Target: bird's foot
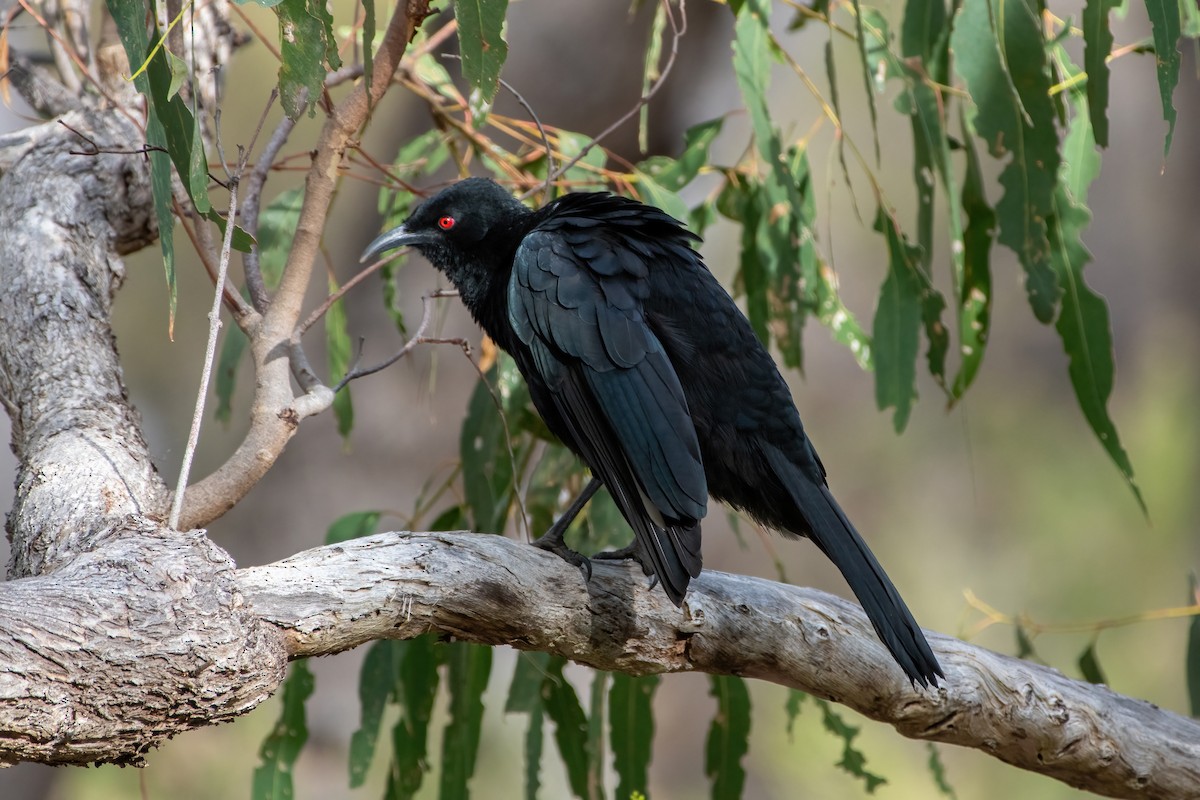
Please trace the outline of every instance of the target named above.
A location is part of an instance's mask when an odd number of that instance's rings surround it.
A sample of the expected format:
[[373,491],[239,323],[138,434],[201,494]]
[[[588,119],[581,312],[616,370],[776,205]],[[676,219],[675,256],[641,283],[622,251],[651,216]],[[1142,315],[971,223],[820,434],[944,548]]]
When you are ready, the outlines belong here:
[[592,558],[607,560],[633,560],[639,564],[646,575],[653,576],[654,572],[651,562],[645,555],[636,540],[628,546],[615,550],[598,553]]
[[555,554],[565,561],[579,568],[584,574],[586,581],[591,581],[592,571],[590,560],[582,554],[573,550],[565,544],[564,537],[553,529],[530,543],[539,548]]
[[648,591],[653,589],[658,583],[658,576],[654,571],[649,559],[645,557],[644,552],[636,540],[628,546],[615,550],[598,553],[592,558],[608,560],[634,560],[641,568],[644,574],[650,577],[647,587]]

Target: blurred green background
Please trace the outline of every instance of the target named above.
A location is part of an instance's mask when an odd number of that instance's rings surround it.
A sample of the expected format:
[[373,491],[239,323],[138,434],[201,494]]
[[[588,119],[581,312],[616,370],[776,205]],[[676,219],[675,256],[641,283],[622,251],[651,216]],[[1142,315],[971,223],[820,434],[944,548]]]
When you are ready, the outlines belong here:
[[[1200,224],[1200,156],[1191,145],[1200,126],[1200,66],[1189,49],[1178,91],[1179,134],[1165,168],[1153,56],[1126,57],[1113,64],[1112,146],[1090,197],[1095,220],[1085,239],[1095,257],[1087,278],[1111,303],[1119,372],[1111,409],[1151,512],[1147,521],[1076,408],[1056,334],[1031,319],[1012,254],[996,249],[993,341],[976,386],[951,414],[929,380],[903,437],[874,406],[873,380],[818,326],[806,331],[806,375],[789,375],[798,405],[829,472],[831,486],[926,628],[962,636],[981,618],[963,600],[967,589],[1005,613],[1025,612],[1039,622],[1100,620],[1186,603],[1189,571],[1200,567],[1200,314]],[[426,477],[457,458],[459,424],[477,373],[456,351],[426,349],[388,371],[354,384],[357,429],[344,447],[329,414],[307,421],[279,463],[247,500],[211,527],[211,535],[243,565],[268,562],[321,542],[326,524],[350,510],[388,509],[383,528],[401,530]],[[638,97],[648,9],[627,17],[622,4],[527,2],[509,9],[510,59],[504,74],[549,123],[594,134],[631,105]],[[175,342],[166,338],[166,297],[159,254],[155,247],[128,259],[129,278],[116,303],[116,329],[128,381],[162,474],[172,482],[182,453],[204,342],[210,287],[194,262],[182,261]],[[173,799],[247,797],[259,743],[279,713],[274,699],[237,723],[187,734],[149,755],[147,769],[55,769],[28,765],[0,772],[0,798],[90,800],[144,796]],[[693,2],[679,65],[651,110],[651,152],[673,153],[688,126],[732,111],[714,155],[731,162],[748,141],[728,58],[729,9]],[[842,745],[822,729],[819,711],[806,705],[790,739],[785,732],[782,688],[752,684],[754,711],[746,798],[838,798],[864,795],[863,783],[835,768]],[[357,679],[360,651],[312,662],[318,686],[308,705],[311,738],[296,767],[299,798],[378,797],[386,764],[379,758],[366,788],[347,790],[346,745],[358,722]],[[823,220],[821,249],[837,270],[846,303],[867,322],[886,269],[882,240],[853,211],[826,126],[810,142]],[[703,675],[666,676],[657,693],[652,798],[707,798],[702,749],[713,706]],[[1098,640],[1099,661],[1113,689],[1186,714],[1183,669],[1186,619],[1109,629]],[[516,653],[501,651],[489,691],[487,725],[473,787],[480,798],[518,796],[524,717],[501,713]],[[894,799],[935,797],[926,746],[848,712],[870,770],[888,779],[876,795]],[[941,755],[958,798],[1069,798],[1081,793],[966,749],[942,747]],[[247,143],[277,68],[266,48],[252,43],[229,66],[224,141]],[[375,233],[375,186],[347,182],[340,192],[325,239],[331,269],[342,282],[357,270],[357,253]],[[717,509],[706,524],[706,566],[774,578],[772,557],[751,532],[743,549]],[[904,221],[913,219],[908,122],[883,110],[881,178]],[[378,109],[363,146],[382,160],[428,124],[421,108],[395,90]],[[351,334],[365,336],[368,361],[388,355],[397,345],[374,279],[347,299]],[[807,543],[770,540],[791,581],[849,594],[835,570]],[[846,128],[864,144],[871,134],[853,51],[838,49]],[[777,76],[773,101],[777,116],[805,132],[819,112],[794,79]],[[213,470],[236,445],[245,423],[222,429],[209,414],[194,476]],[[1041,659],[1073,676],[1090,635],[1039,636],[1034,643]],[[716,226],[703,250],[713,271],[728,280],[736,260],[736,231]],[[823,76],[824,29],[788,38],[791,51],[815,79]],[[416,320],[422,293],[442,282],[434,271],[417,260],[405,269],[406,309]],[[997,625],[972,640],[1007,654],[1017,651],[1013,628]],[[440,329],[478,341],[478,331],[452,301]],[[561,766],[548,750],[543,798],[566,796]],[[1136,5],[1117,30],[1117,42],[1140,38],[1148,28]],[[313,142],[319,121],[305,120],[287,150],[301,155]],[[10,505],[13,462],[0,457],[0,507]],[[632,127],[609,142],[619,153],[637,156]],[[300,183],[299,170],[276,175],[267,196]],[[243,370],[236,408],[245,413],[249,375]],[[27,124],[0,110],[0,131]],[[273,30],[269,15],[247,8],[263,29]],[[314,334],[309,353],[320,364],[320,335]],[[934,267],[945,278],[946,252],[939,252]],[[520,114],[509,98],[500,99],[506,113]],[[591,673],[571,672],[584,688]]]

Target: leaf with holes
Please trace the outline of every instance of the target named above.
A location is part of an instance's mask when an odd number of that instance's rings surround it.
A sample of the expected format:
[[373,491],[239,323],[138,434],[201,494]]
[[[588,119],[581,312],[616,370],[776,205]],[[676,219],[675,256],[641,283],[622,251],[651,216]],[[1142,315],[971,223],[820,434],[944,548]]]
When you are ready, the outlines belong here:
[[[1035,317],[1044,324],[1053,321],[1060,293],[1051,262],[1046,220],[1054,216],[1054,186],[1060,159],[1042,29],[1025,0],[989,0],[991,7],[985,2],[964,3],[957,14],[951,44],[957,56],[955,63],[975,104],[972,124],[995,158],[1011,157],[999,176],[1004,193],[994,209],[999,226],[999,241],[1015,252],[1026,273],[1026,293]],[[993,27],[993,17],[1001,27]]]
[[455,0],[454,6],[461,52],[463,75],[471,86],[480,92],[485,102],[491,102],[497,92],[500,74],[507,56],[508,49],[503,33],[508,0]]
[[[1121,472],[1144,513],[1147,509],[1139,488],[1134,480],[1133,469],[1107,408],[1113,387],[1115,362],[1112,334],[1107,303],[1086,284],[1082,270],[1092,258],[1081,238],[1092,218],[1086,205],[1088,189],[1099,173],[1100,158],[1093,135],[1085,92],[1077,89],[1069,97],[1076,110],[1063,146],[1064,156],[1054,197],[1055,214],[1050,220],[1051,262],[1062,292],[1062,305],[1056,328],[1069,359],[1068,372],[1081,410],[1108,455]],[[1066,72],[1077,71],[1059,45],[1054,50]]]
[[1169,152],[1177,116],[1172,97],[1178,81],[1181,62],[1181,55],[1178,47],[1182,25],[1179,3],[1174,0],[1144,0],[1151,25],[1154,45],[1157,77],[1164,120],[1169,124],[1164,143],[1164,156]]
[[327,68],[336,69],[341,66],[332,19],[324,0],[283,0],[275,7],[278,18],[281,61],[279,76],[279,88],[281,105],[289,118],[296,120],[307,110],[312,117],[315,104],[323,92]]

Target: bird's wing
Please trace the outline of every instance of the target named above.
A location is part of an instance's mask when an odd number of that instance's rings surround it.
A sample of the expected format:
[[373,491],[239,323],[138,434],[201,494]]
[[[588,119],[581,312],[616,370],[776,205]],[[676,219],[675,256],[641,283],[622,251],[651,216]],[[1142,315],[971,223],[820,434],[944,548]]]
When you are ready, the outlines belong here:
[[[670,578],[658,558],[671,556],[663,549],[676,549],[675,557],[691,575],[699,572],[699,532],[696,523],[706,512],[707,487],[697,438],[680,382],[662,346],[642,314],[648,268],[641,255],[615,235],[592,229],[579,231],[533,231],[523,241],[516,254],[508,291],[508,318],[518,338],[530,349],[534,368],[545,383],[551,401],[570,429],[583,458],[606,484],[636,532],[665,585]],[[696,529],[694,534],[666,533],[671,529]]]

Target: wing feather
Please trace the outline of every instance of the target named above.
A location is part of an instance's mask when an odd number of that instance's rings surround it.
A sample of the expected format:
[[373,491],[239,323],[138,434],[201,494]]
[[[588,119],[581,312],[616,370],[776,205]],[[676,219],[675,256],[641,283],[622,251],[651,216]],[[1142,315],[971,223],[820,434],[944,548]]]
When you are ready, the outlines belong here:
[[673,600],[680,601],[689,579],[700,570],[699,520],[706,514],[707,488],[698,441],[679,379],[662,345],[645,320],[642,308],[646,288],[640,280],[649,270],[639,253],[622,245],[621,238],[589,226],[577,225],[574,217],[568,230],[535,230],[526,237],[517,252],[509,285],[509,320],[519,340],[529,348],[533,366],[548,387],[548,401],[569,430],[576,449],[611,492]]

